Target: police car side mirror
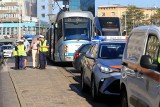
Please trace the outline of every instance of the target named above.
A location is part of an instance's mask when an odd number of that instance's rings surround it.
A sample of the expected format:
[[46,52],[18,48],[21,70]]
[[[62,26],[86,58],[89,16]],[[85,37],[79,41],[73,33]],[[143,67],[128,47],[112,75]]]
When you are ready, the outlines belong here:
[[152,60],[151,56],[147,55],[143,55],[141,58],[140,63],[141,66],[145,68],[151,69],[158,70],[158,65],[157,64],[153,64],[152,61]]

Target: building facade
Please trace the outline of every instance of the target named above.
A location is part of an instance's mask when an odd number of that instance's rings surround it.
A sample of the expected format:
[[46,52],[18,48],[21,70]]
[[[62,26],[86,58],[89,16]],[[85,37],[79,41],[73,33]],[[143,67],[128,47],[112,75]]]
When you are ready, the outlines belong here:
[[[63,1],[63,5],[67,8],[70,8],[68,10],[74,11],[75,10],[90,11],[94,14],[92,15],[95,15],[95,0],[73,0],[65,1],[61,0]],[[66,7],[67,6],[69,7]]]
[[[98,9],[98,16],[100,17],[104,17],[102,16],[107,17],[118,17],[122,18],[123,15],[125,15],[127,8],[127,6],[117,5],[109,5],[107,6],[99,6]],[[152,8],[138,8],[140,9],[144,12],[145,18],[146,20],[150,19],[152,15],[156,12],[156,10]]]
[[53,11],[52,6],[52,0],[37,0],[37,16],[39,19],[40,20],[44,22],[48,22],[49,24],[49,16],[47,15],[52,14],[52,9]]
[[[2,38],[5,36],[9,36],[13,35],[17,36],[22,35],[35,35],[39,33],[39,32],[43,32],[43,30],[45,27],[48,21],[47,18],[45,17],[46,19],[42,19],[44,18],[40,16],[42,16],[40,12],[38,15],[37,11],[38,13],[39,8],[37,8],[38,1],[41,1],[39,0],[0,0],[0,38]],[[42,11],[43,13],[48,14],[46,11]],[[43,7],[42,5],[41,8]],[[48,1],[50,0],[47,0]],[[38,17],[40,18],[37,18]]]

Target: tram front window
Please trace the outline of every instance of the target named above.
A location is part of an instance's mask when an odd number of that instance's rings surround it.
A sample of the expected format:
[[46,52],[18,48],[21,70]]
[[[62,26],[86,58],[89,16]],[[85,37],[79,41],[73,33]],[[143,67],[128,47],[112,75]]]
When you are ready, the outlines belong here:
[[87,18],[75,17],[71,17],[73,18],[65,18],[64,21],[64,32],[65,40],[89,40],[90,38],[90,31],[91,27],[90,20]]

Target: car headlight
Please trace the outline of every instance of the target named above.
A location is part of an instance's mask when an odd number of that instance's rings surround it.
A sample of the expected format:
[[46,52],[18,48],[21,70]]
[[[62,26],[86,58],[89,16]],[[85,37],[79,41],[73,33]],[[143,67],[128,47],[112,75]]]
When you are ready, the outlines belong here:
[[112,72],[112,69],[102,65],[98,64],[99,67],[101,72],[104,73],[108,73]]

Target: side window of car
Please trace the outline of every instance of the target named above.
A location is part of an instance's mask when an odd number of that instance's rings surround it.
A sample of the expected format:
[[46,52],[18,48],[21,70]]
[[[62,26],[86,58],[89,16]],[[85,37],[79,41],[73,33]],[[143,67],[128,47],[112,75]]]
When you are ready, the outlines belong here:
[[159,52],[159,44],[160,44],[158,39],[156,35],[149,35],[148,38],[146,49],[146,55],[147,55],[151,56],[153,63],[155,63],[159,62],[160,64],[160,59],[158,59],[160,53]]
[[132,33],[130,36],[129,41],[128,39],[127,50],[127,59],[131,60],[135,62],[136,62],[140,59],[142,54],[143,54],[145,42],[145,38],[144,40],[145,36],[145,33],[143,32],[134,32],[136,33]]

